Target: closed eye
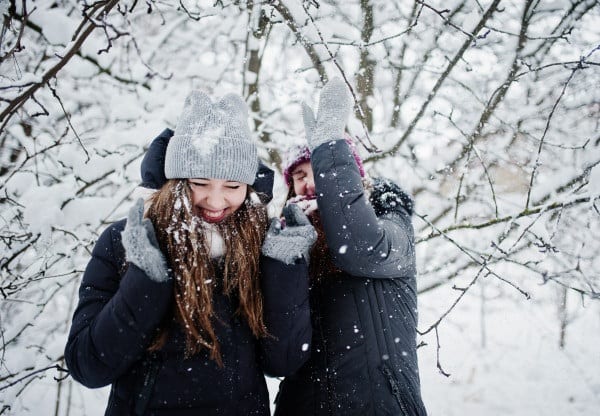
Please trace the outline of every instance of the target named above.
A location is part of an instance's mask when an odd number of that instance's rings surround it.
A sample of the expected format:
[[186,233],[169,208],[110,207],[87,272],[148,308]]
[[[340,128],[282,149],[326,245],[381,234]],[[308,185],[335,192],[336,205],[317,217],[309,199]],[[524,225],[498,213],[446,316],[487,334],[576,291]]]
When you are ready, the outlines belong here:
[[298,173],[300,174],[293,175],[293,179],[297,180],[301,180],[305,178],[306,178],[307,175],[304,173]]

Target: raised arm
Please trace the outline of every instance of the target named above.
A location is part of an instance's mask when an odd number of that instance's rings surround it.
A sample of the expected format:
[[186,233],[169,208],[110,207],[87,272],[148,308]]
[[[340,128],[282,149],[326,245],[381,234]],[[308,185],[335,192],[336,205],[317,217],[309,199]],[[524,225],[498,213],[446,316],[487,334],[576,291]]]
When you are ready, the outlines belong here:
[[[409,214],[402,204],[392,205],[378,216],[363,187],[362,180],[350,149],[345,140],[338,140],[321,145],[312,151],[311,163],[313,168],[319,211],[328,245],[334,261],[339,268],[353,275],[368,277],[381,277],[385,278],[409,276],[414,270],[414,243],[413,230]],[[388,198],[396,195],[387,195]]]
[[319,211],[328,245],[334,261],[339,268],[353,275],[368,277],[381,277],[386,278],[410,275],[414,268],[414,240],[412,227],[408,213],[400,206],[377,215],[363,188],[361,176],[350,147],[344,139],[344,127],[352,106],[345,84],[340,79],[333,79],[324,87],[320,97],[319,109],[316,118],[308,106],[304,106],[304,119],[307,141],[312,153],[311,158]]

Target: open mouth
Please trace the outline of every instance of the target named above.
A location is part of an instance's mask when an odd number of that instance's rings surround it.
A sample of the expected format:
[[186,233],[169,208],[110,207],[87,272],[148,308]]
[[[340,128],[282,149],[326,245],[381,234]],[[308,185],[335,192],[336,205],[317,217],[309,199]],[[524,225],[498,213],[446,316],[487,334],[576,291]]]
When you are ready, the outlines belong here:
[[227,211],[226,209],[218,211],[214,211],[204,210],[204,208],[201,212],[201,215],[204,220],[211,223],[219,222],[223,220],[227,215]]

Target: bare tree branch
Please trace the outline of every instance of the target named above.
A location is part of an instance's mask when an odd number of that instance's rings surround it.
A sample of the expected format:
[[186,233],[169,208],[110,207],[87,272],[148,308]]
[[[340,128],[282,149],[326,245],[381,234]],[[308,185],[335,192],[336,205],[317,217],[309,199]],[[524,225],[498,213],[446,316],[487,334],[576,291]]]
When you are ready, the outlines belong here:
[[[10,101],[9,105],[0,113],[0,133],[4,130],[10,118],[24,105],[26,101],[32,97],[37,90],[47,84],[69,61],[81,47],[87,38],[96,28],[96,23],[88,21],[82,32],[69,48],[59,62],[42,75],[41,80],[28,88],[27,90]],[[103,5],[101,12],[96,17],[101,17],[105,15],[117,4],[119,0],[106,0],[98,3]]]
[[429,105],[455,66],[462,58],[465,52],[472,43],[476,36],[484,26],[488,20],[495,12],[500,0],[493,0],[479,22],[474,29],[470,37],[466,40],[450,62],[429,93],[426,99],[415,116],[410,123],[408,127],[397,142],[388,150],[376,155],[365,159],[365,162],[375,162],[396,153],[408,137],[410,136],[417,124],[421,119]]

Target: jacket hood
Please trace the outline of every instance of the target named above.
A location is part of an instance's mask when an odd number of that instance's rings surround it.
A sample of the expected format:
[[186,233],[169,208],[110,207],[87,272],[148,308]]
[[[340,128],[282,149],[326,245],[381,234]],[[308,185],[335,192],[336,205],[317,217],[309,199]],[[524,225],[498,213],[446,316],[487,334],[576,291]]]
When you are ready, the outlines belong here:
[[157,137],[151,143],[141,163],[141,174],[142,182],[139,186],[155,190],[160,188],[167,180],[164,171],[165,159],[166,151],[169,140],[174,134],[173,130],[167,128]]
[[[141,187],[158,190],[167,180],[165,173],[165,157],[167,148],[169,141],[174,134],[173,130],[167,128],[158,136],[151,143],[141,163],[141,176],[142,180]],[[260,161],[252,187],[256,192],[264,195],[263,203],[268,203],[273,196],[274,171]]]
[[397,212],[400,208],[405,210],[409,216],[412,216],[414,209],[414,202],[411,196],[401,189],[397,184],[386,178],[374,178],[372,181],[373,188],[371,191],[370,200],[375,212],[378,217],[394,211]]

